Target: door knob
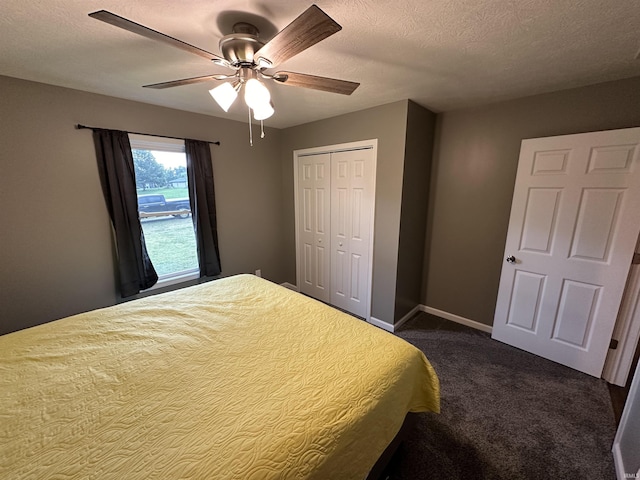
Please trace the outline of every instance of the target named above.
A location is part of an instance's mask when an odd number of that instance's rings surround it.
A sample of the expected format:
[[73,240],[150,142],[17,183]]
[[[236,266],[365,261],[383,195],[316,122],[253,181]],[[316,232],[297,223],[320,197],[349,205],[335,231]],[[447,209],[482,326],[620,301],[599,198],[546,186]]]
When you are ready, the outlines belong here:
[[514,256],[510,256],[506,258],[506,261],[509,263],[516,263],[516,258]]

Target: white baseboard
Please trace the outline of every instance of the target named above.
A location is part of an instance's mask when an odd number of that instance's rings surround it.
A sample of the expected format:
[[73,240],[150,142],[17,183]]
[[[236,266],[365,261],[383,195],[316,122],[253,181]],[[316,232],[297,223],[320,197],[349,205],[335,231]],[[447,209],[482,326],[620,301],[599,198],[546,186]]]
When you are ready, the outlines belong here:
[[398,321],[393,326],[394,331],[398,330],[401,326],[413,317],[417,312],[422,311],[423,305],[417,305],[409,312]]
[[419,311],[427,313],[479,330],[489,333],[492,333],[492,327],[482,323],[447,312],[423,305],[418,305],[393,325],[373,317],[370,318],[369,323],[392,333],[396,331],[405,323],[409,320]]
[[366,321],[369,323],[375,326],[392,333],[394,332],[394,325],[388,323],[381,320],[375,318],[375,317],[371,317]]
[[[427,306],[419,304],[394,324],[391,324],[372,316],[366,321],[375,326],[392,333],[396,331],[405,323],[412,318],[420,311],[439,317],[488,333],[492,333],[492,327],[488,325],[451,313]],[[295,291],[299,291],[296,285],[286,282],[279,285]]]
[[428,313],[469,327],[483,331],[488,333],[492,333],[492,327],[488,325],[447,312],[431,307],[420,305],[420,310],[426,313]]
[[298,292],[299,290],[297,286],[289,283],[287,282],[283,282],[285,283],[281,283],[280,285],[291,290]]
[[368,322],[376,326],[392,333],[399,329],[399,328],[421,310],[423,306],[422,305],[418,305],[394,324],[390,324],[381,320],[371,317]]

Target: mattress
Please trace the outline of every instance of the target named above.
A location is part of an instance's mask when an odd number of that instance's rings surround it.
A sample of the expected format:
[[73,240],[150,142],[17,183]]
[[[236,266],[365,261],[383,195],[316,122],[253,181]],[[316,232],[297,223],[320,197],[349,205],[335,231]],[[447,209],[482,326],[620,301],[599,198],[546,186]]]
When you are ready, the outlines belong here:
[[400,427],[407,412],[439,411],[439,386],[437,376],[423,354],[405,341],[312,299],[251,275],[239,275],[78,315],[0,337],[0,478],[5,479],[304,479],[363,479]]

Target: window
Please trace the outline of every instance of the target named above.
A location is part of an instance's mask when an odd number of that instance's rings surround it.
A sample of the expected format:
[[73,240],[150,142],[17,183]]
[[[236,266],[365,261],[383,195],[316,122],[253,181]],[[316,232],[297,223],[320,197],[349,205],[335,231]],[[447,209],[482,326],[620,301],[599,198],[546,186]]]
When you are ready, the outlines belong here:
[[129,134],[134,162],[139,215],[148,253],[159,277],[158,283],[152,288],[199,277],[199,273],[196,242],[191,213],[187,183],[185,146],[183,141],[164,138]]

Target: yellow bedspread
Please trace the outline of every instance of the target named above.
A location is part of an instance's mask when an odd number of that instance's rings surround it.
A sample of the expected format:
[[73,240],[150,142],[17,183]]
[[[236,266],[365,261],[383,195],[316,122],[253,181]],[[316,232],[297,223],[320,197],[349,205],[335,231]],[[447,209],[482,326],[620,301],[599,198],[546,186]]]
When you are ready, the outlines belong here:
[[421,352],[399,338],[306,297],[251,275],[240,275],[75,316],[0,337],[0,478],[5,479],[273,479],[277,478],[362,479],[402,425],[405,413],[439,409],[438,379]]

